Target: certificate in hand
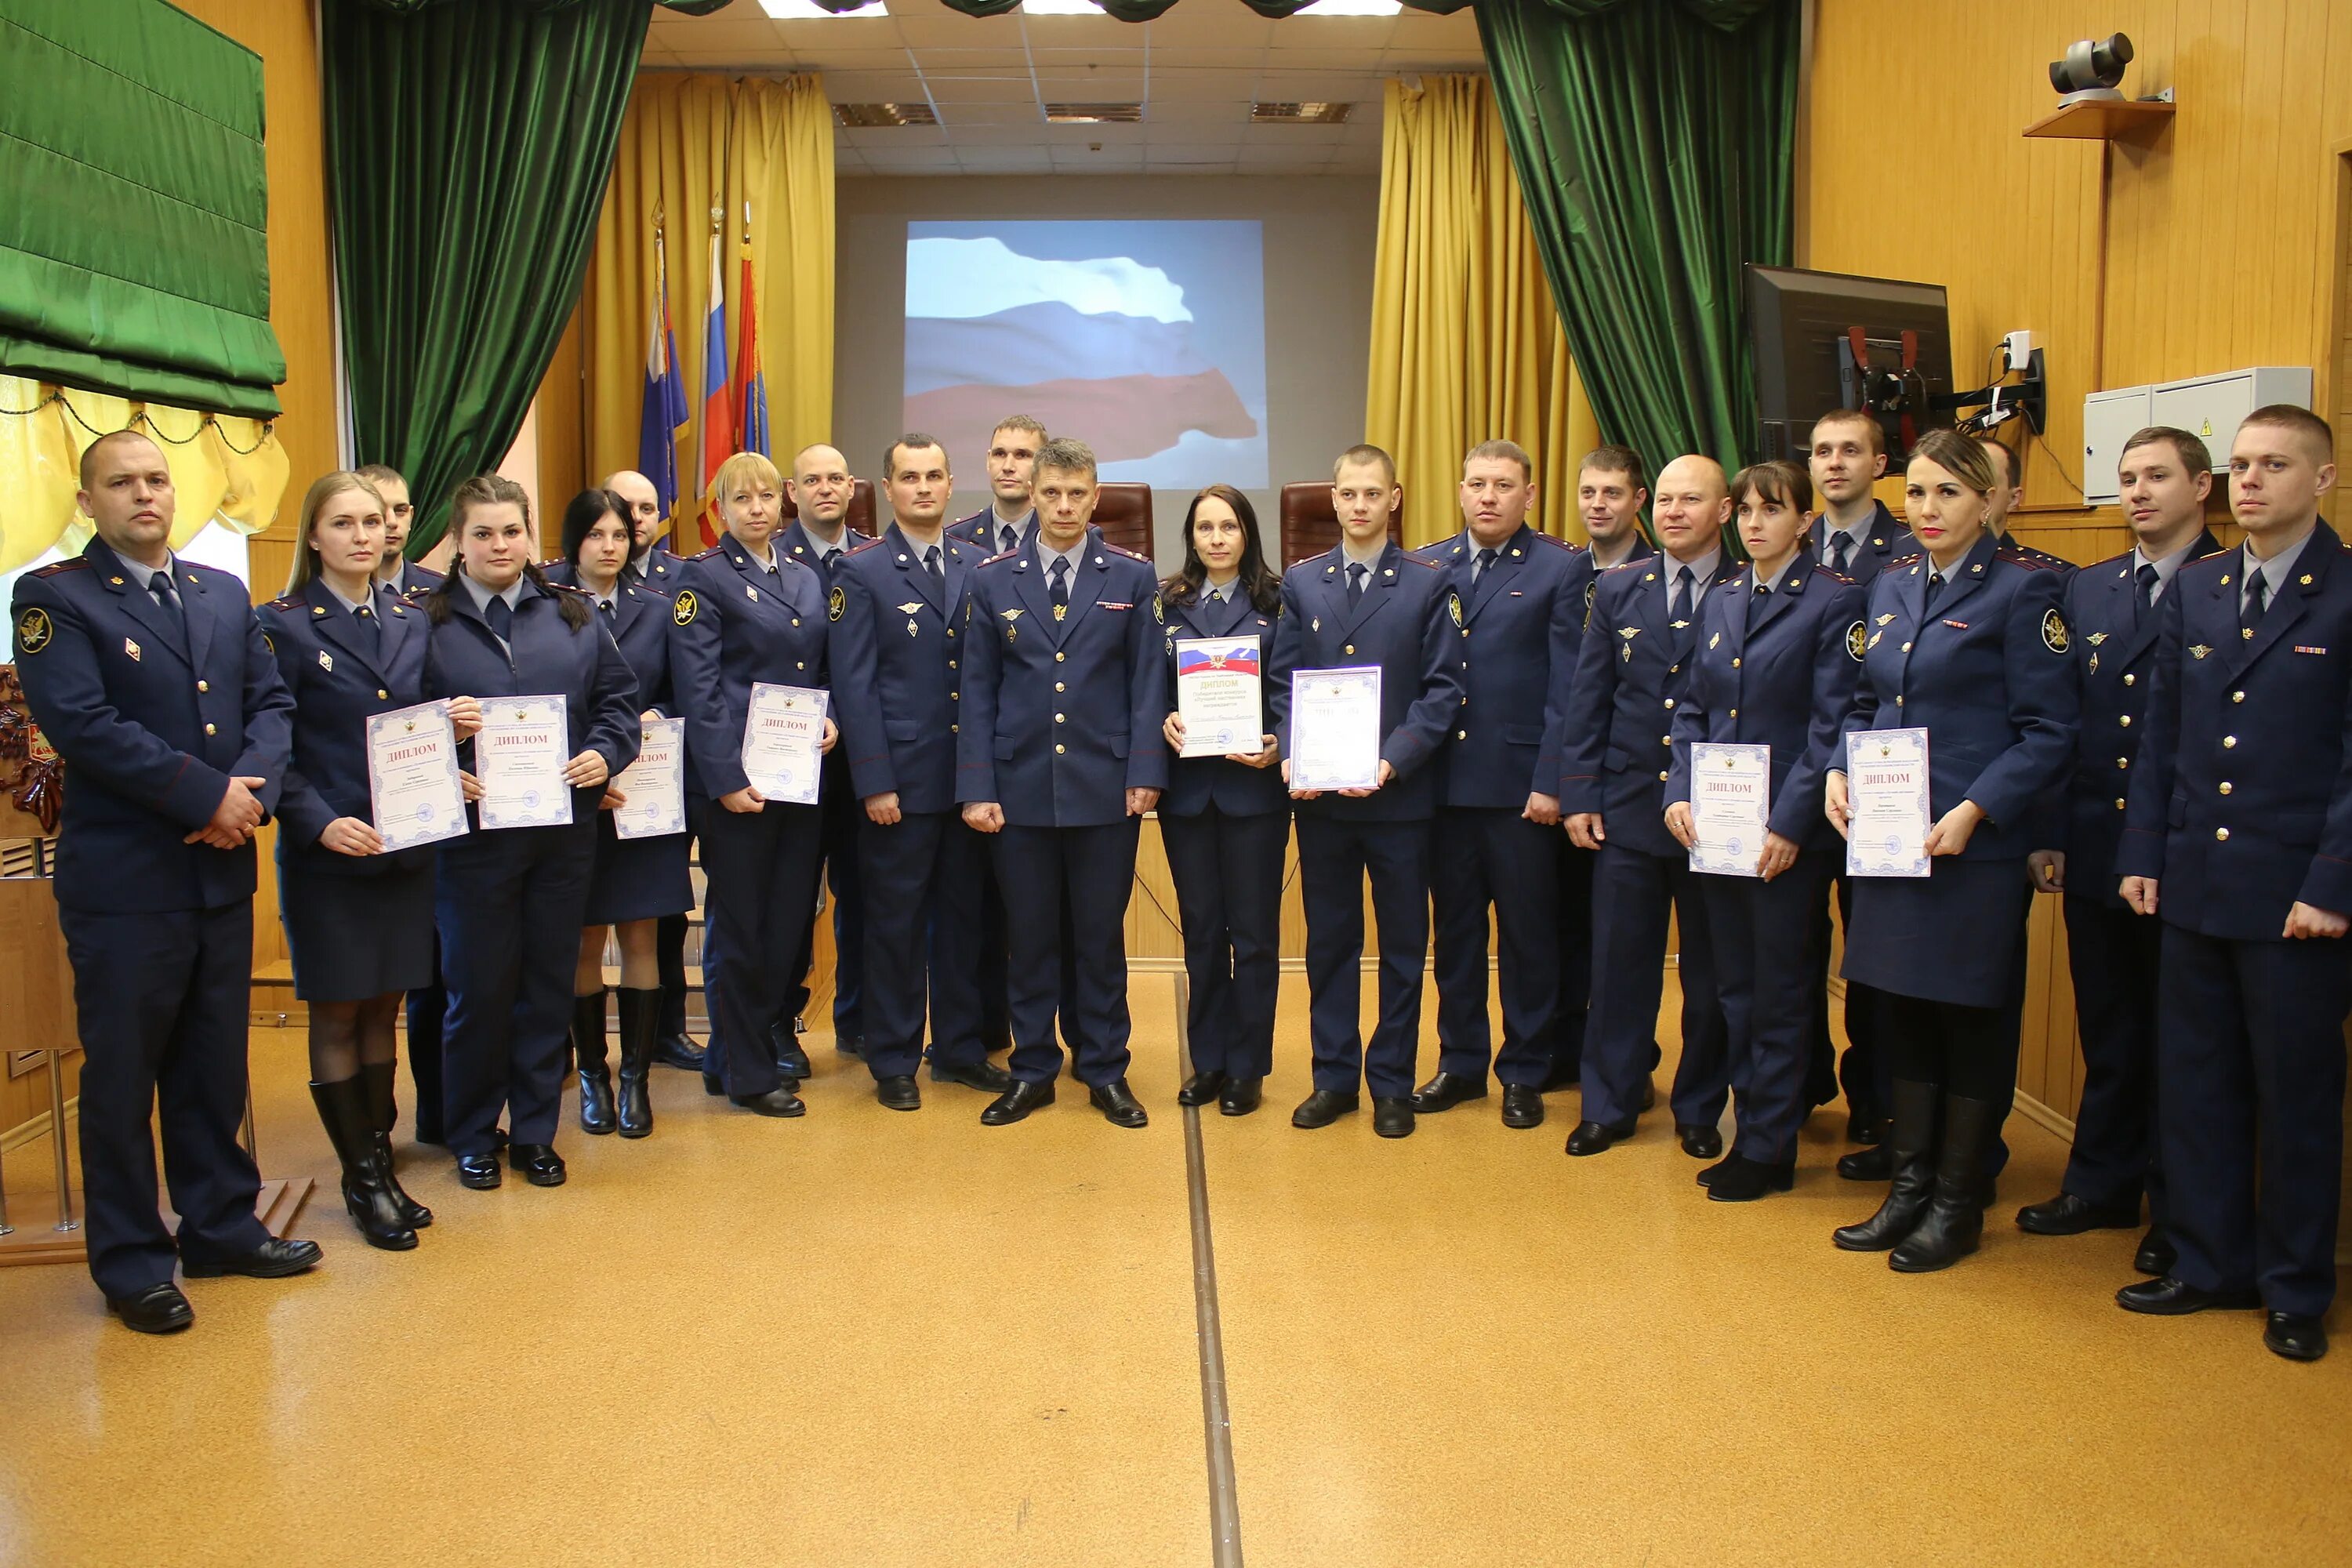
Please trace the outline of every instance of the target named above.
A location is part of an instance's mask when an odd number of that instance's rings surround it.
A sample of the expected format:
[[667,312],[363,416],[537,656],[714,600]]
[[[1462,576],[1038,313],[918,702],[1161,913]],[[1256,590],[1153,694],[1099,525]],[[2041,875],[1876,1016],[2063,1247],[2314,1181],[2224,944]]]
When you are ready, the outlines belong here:
[[683,719],[658,718],[642,721],[642,744],[635,759],[612,784],[625,798],[614,813],[615,834],[622,840],[682,834],[686,827],[683,806]]
[[1926,878],[1932,871],[1925,843],[1931,823],[1927,730],[1914,729],[1858,731],[1848,738],[1848,872],[1857,876]]
[[567,698],[559,694],[485,700],[482,703],[483,723],[475,740],[476,773],[484,792],[478,804],[479,826],[486,830],[570,824],[572,820],[572,788],[562,774],[571,756]]
[[1178,709],[1186,732],[1181,757],[1256,755],[1265,748],[1259,644],[1254,636],[1230,638],[1188,638],[1175,640]]
[[1381,703],[1381,670],[1377,666],[1295,671],[1289,727],[1290,786],[1296,790],[1372,789],[1379,784]]
[[464,835],[467,832],[456,739],[446,702],[437,700],[370,716],[366,727],[373,821],[388,851],[396,851]]
[[1692,787],[1690,803],[1696,843],[1688,855],[1691,870],[1706,874],[1756,877],[1769,821],[1770,782],[1770,746],[1695,742],[1691,746]]
[[818,802],[821,784],[822,741],[829,694],[822,689],[755,682],[751,689],[740,756],[741,768],[750,783],[767,801],[813,805]]

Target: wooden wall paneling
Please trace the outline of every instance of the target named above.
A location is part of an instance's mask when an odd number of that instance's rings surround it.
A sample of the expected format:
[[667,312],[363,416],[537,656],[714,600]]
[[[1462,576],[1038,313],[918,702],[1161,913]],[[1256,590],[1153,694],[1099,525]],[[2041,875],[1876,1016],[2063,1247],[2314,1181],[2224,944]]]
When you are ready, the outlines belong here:
[[[46,1068],[12,1077],[5,1065],[19,1052],[73,1047],[77,1042],[69,967],[66,962],[51,883],[39,878],[0,878],[0,995],[7,998],[7,1025],[0,1048],[0,1147],[5,1146],[13,1131],[21,1141],[24,1124],[48,1114],[49,1092]],[[47,1150],[10,1161],[8,1191],[55,1190]],[[77,1094],[80,1060],[78,1050],[65,1062],[65,1094]]]

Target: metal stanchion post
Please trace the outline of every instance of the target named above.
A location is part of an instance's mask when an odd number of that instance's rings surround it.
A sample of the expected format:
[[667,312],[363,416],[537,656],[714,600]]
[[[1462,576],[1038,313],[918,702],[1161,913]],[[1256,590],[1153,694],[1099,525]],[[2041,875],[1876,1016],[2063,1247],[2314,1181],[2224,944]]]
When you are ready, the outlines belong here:
[[70,1171],[66,1142],[65,1100],[59,1051],[52,1048],[46,1052],[50,1092],[52,1131],[58,1195],[58,1218],[54,1228],[59,1232],[71,1232],[80,1227],[75,1216],[70,1186]]

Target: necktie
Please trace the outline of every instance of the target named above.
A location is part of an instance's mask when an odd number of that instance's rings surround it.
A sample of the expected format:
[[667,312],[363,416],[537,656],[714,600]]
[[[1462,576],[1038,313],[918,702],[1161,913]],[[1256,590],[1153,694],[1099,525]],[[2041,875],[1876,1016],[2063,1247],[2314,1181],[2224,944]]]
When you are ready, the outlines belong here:
[[1945,580],[1940,573],[1930,573],[1923,605],[1926,610],[1932,611],[1943,587]]
[[1679,625],[1689,620],[1694,583],[1694,574],[1690,566],[1686,564],[1680,567],[1676,574],[1675,589],[1669,607],[1670,623]]
[[1480,548],[1475,560],[1472,581],[1475,586],[1486,571],[1496,563],[1497,552],[1494,548]]
[[617,605],[614,600],[608,598],[599,602],[599,607],[608,623],[617,621]]
[[1849,574],[1851,537],[1843,532],[1832,534],[1832,547],[1828,563],[1831,570],[1843,575]]
[[935,545],[929,548],[925,556],[925,567],[935,579],[943,583],[943,571],[940,548]]
[[380,625],[371,606],[362,604],[353,610],[358,639],[362,646],[373,652],[380,647]]
[[1013,525],[1003,523],[1000,527],[1000,552],[1010,552],[1019,544],[1019,531]]
[[2265,613],[2267,598],[2267,577],[2260,570],[2248,570],[2246,595],[2242,609],[2242,626],[2244,636],[2249,638]]
[[511,605],[502,597],[493,596],[485,608],[485,618],[489,628],[501,642],[510,644],[513,613]]
[[170,574],[167,571],[156,571],[152,575],[149,586],[150,592],[184,646],[185,642],[185,625],[183,611]]
[[1362,563],[1350,563],[1348,568],[1349,585],[1348,597],[1350,610],[1360,606],[1364,591],[1368,570]]
[[1051,568],[1049,586],[1050,596],[1058,620],[1069,603],[1066,576],[1068,563],[1066,557],[1055,556]]
[[2138,569],[2137,574],[2139,605],[2144,609],[2151,607],[2159,582],[2159,574],[2153,564],[2143,563]]

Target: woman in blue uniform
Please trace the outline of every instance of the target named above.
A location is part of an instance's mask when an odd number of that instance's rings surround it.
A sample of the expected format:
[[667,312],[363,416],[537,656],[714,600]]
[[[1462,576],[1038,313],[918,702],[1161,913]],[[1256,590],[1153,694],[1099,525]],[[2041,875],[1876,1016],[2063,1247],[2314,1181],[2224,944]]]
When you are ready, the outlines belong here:
[[[821,806],[769,800],[750,782],[740,754],[753,685],[761,683],[818,689],[827,687],[826,626],[846,603],[838,588],[830,598],[818,573],[774,549],[783,497],[780,473],[764,456],[738,452],[723,462],[710,487],[728,532],[719,544],[687,562],[680,573],[671,616],[671,673],[675,700],[686,722],[690,818],[700,839],[706,879],[706,993],[714,1023],[703,1068],[706,1084],[740,1108],[772,1117],[799,1117],[806,1109],[779,1069],[770,1031],[781,1022],[790,1034],[787,1006],[798,950],[814,910],[809,897],[823,852]],[[823,751],[830,752],[838,732],[830,715],[823,722]]]
[[[366,727],[368,717],[425,701],[425,618],[374,577],[383,550],[385,502],[372,482],[352,472],[334,472],[313,483],[301,504],[294,560],[284,596],[260,607],[257,617],[295,703],[292,756],[278,808],[278,892],[298,997],[307,1005],[312,1096],[341,1163],[345,1207],[369,1244],[389,1250],[412,1249],[433,1214],[403,1192],[394,1173],[389,1135],[394,1116],[395,1023],[404,993],[434,984],[434,851],[427,846],[387,854],[373,823]],[[478,707],[461,699],[449,714],[461,737],[478,724]]]
[[1272,658],[1281,604],[1281,580],[1264,562],[1253,507],[1239,490],[1220,483],[1199,492],[1187,512],[1182,568],[1161,585],[1172,701],[1184,670],[1210,656],[1177,646],[1184,639],[1245,639],[1261,685],[1257,746],[1223,755],[1184,758],[1185,721],[1171,709],[1162,729],[1175,760],[1157,812],[1179,903],[1190,989],[1188,1021],[1192,1073],[1179,1093],[1180,1104],[1199,1107],[1215,1100],[1223,1115],[1242,1116],[1257,1109],[1271,1061],[1278,974],[1279,904],[1290,821],[1289,796],[1277,767],[1277,742],[1265,707],[1276,686],[1290,677]]
[[1996,551],[1989,502],[2000,471],[1975,439],[1940,429],[1920,441],[1906,471],[1906,512],[1922,557],[1882,572],[1869,590],[1863,673],[1825,793],[1829,821],[1848,831],[1848,761],[1864,759],[1871,731],[1923,728],[1928,732],[1928,877],[1855,876],[1843,973],[1882,992],[1893,1068],[1890,1194],[1873,1218],[1835,1233],[1839,1247],[1890,1251],[1894,1269],[1917,1273],[1948,1267],[1979,1246],[1985,1162],[2015,1077],[2015,1037],[2005,1021],[2031,893],[2027,864],[2037,806],[2062,785],[2072,756],[2079,699],[2061,605],[2062,574]]
[[1679,842],[1694,847],[1692,745],[1699,742],[1769,747],[1767,835],[1753,849],[1755,875],[1713,874],[1700,878],[1727,1036],[1738,1131],[1729,1155],[1697,1176],[1716,1201],[1745,1203],[1792,1186],[1798,1136],[1809,1107],[1804,1092],[1811,1017],[1825,988],[1827,954],[1813,947],[1811,912],[1824,900],[1843,844],[1823,814],[1823,779],[1852,702],[1863,649],[1864,591],[1803,550],[1812,486],[1803,468],[1780,460],[1745,468],[1731,481],[1735,520],[1750,563],[1704,600],[1689,694],[1674,714],[1672,774],[1666,793],[1665,824]]
[[509,1163],[534,1185],[561,1185],[566,1168],[553,1148],[566,1059],[569,1004],[595,847],[597,816],[610,778],[635,758],[640,737],[634,676],[587,596],[549,584],[531,562],[529,500],[520,485],[495,474],[463,481],[453,497],[449,531],[457,542],[449,577],[420,601],[431,626],[426,661],[426,695],[483,699],[560,695],[566,699],[572,816],[567,824],[484,830],[471,809],[473,831],[440,845],[436,910],[448,996],[445,1039],[446,1130],[462,1184],[480,1190],[501,1184],[496,1143],[501,1110],[509,1115]]
[[[686,833],[622,840],[609,810],[597,814],[597,847],[575,976],[572,1035],[580,1090],[579,1124],[588,1133],[643,1137],[653,1130],[647,1078],[661,1018],[656,932],[661,916],[687,913],[693,906]],[[548,570],[550,579],[586,593],[633,671],[641,721],[670,716],[668,643],[673,605],[669,596],[625,573],[632,547],[628,502],[614,492],[591,488],[574,497],[566,509],[561,534],[564,559]],[[621,1047],[620,1092],[616,1109],[609,1070],[603,962],[608,927],[617,938],[622,958],[618,1005]]]

